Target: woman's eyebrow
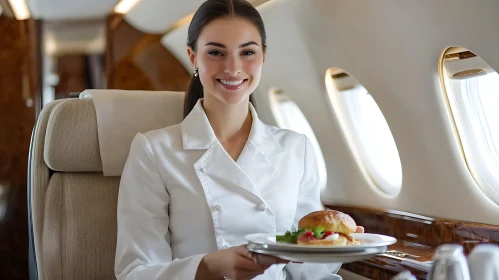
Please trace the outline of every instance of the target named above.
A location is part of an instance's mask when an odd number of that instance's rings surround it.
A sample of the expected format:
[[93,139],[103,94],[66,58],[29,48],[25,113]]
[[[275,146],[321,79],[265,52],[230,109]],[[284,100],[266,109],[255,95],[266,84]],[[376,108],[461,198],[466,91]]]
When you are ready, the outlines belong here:
[[257,42],[251,41],[240,45],[239,47],[242,48],[252,45],[260,46],[256,43]]
[[[221,48],[225,48],[227,47],[223,44],[214,42],[210,42],[205,45],[205,46],[209,46],[208,45],[219,47]],[[243,48],[248,46],[251,45],[255,45],[259,46],[256,42],[252,41],[245,43],[240,45],[239,48]]]

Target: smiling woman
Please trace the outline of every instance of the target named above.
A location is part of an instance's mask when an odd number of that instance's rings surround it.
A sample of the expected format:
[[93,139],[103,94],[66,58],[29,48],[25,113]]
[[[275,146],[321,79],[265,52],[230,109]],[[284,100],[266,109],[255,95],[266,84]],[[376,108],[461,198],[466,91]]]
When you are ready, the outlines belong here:
[[[209,6],[206,2],[200,8],[190,24],[188,32],[188,54],[191,62],[195,69],[194,74],[186,99],[184,113],[184,117],[191,111],[198,99],[204,97],[206,102],[210,103],[211,96],[226,104],[236,104],[249,95],[250,102],[254,105],[253,99],[250,94],[255,90],[260,80],[261,69],[265,58],[266,46],[266,36],[264,24],[257,10],[249,3],[242,5],[233,5],[231,1],[212,1]],[[206,91],[209,95],[205,96]]]
[[282,232],[296,228],[300,219],[308,213],[325,209],[320,200],[320,176],[313,144],[305,135],[289,130],[267,125],[260,120],[254,107],[250,102],[252,94],[259,84],[266,51],[266,40],[263,22],[258,11],[248,2],[243,0],[208,0],[203,3],[194,15],[189,27],[187,53],[195,70],[185,102],[184,120],[179,124],[152,131],[137,134],[131,145],[129,156],[121,178],[118,206],[118,235],[115,268],[117,279],[221,279],[225,277],[232,279],[297,279],[305,275],[314,279],[340,279],[336,274],[340,263],[322,264],[311,263],[295,265],[276,257],[266,256],[271,262],[261,262],[260,255],[249,251],[244,236],[257,233]]

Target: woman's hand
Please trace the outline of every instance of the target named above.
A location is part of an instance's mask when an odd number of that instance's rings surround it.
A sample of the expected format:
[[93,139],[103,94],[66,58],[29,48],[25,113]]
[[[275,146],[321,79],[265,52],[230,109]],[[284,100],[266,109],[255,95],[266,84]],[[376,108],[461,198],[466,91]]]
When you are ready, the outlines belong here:
[[362,226],[357,226],[357,228],[355,232],[356,233],[364,233],[365,231],[364,232],[364,227]]
[[275,263],[270,263],[266,260],[268,264],[258,263],[261,257],[254,254],[247,250],[245,245],[229,248],[205,255],[198,268],[195,279],[222,279],[225,277],[234,280],[239,280],[252,279],[257,276],[264,273],[266,269]]

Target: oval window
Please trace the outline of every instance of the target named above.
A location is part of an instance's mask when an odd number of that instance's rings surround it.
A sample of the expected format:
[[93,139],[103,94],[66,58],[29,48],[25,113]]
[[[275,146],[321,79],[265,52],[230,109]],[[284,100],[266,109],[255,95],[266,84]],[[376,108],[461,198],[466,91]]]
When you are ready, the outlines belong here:
[[402,184],[402,169],[399,154],[394,139],[384,116],[371,94],[354,78],[346,72],[337,68],[330,68],[326,74],[326,85],[333,109],[337,116],[348,143],[360,167],[379,190],[388,195],[397,195],[400,191]]
[[468,167],[474,179],[488,197],[499,204],[499,86],[499,74],[481,58],[470,50],[458,47],[452,47],[445,51],[440,61],[440,75],[445,95],[448,99]]

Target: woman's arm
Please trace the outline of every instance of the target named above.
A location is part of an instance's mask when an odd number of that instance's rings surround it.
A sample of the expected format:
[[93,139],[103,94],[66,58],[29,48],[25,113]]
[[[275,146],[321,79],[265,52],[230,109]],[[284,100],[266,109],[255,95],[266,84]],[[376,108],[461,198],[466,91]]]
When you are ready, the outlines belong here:
[[[293,226],[297,229],[299,220],[304,216],[314,211],[323,210],[324,208],[320,198],[319,172],[315,152],[311,142],[305,135],[304,137],[305,145],[304,168],[304,173],[300,184],[297,205],[297,209],[294,220]],[[304,279],[341,279],[341,277],[335,274],[341,266],[341,263],[327,264],[321,264],[306,263],[302,264],[287,264],[284,269],[287,275],[287,279],[299,280]]]
[[169,222],[168,207],[170,198],[159,172],[151,147],[145,136],[139,133],[132,142],[129,155],[122,175],[119,192],[117,215],[118,231],[115,264],[115,273],[118,280],[144,279],[194,279],[199,265],[204,255],[196,255],[182,259],[172,259],[172,252],[169,244],[170,238],[168,230]]
[[296,213],[294,219],[293,226],[297,228],[299,220],[304,216],[314,211],[324,210],[324,207],[321,201],[320,192],[319,170],[318,169],[317,160],[313,146],[310,140],[304,135],[304,172],[300,183],[298,196]]

